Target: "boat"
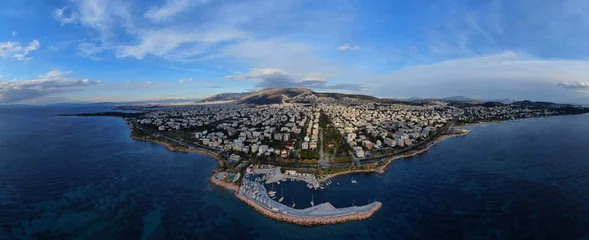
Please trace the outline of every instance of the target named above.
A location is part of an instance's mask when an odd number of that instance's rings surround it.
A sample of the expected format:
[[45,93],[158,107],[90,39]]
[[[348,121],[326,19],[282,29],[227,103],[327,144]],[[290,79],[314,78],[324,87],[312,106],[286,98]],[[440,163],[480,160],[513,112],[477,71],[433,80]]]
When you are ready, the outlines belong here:
[[269,192],[268,190],[268,195],[271,197],[275,197],[276,191],[274,185],[272,185],[272,188]]
[[281,198],[277,201],[281,203],[284,199],[283,193],[283,189],[281,189]]
[[339,186],[341,184],[338,182],[336,182],[337,186]]
[[312,195],[312,201],[310,202],[313,207],[314,205],[314,195]]
[[293,197],[292,202],[292,206],[290,207],[294,208],[296,204],[295,205],[294,199]]
[[280,181],[277,181],[277,184],[280,184]]

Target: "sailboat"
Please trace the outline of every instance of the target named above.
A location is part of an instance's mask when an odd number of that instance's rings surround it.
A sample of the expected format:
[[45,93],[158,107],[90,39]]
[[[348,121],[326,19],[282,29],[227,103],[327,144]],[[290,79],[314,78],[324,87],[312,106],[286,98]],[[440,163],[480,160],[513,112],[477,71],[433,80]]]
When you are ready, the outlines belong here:
[[293,197],[292,202],[292,206],[290,207],[294,208],[296,204],[295,205],[294,199]]
[[271,197],[275,197],[276,191],[274,185],[272,185],[272,188],[269,192],[268,190],[268,195]]
[[312,201],[310,202],[313,207],[314,205],[314,195],[312,195]]
[[337,186],[339,186],[341,184],[338,182],[336,182]]
[[283,193],[283,189],[281,187],[281,198],[277,201],[281,203],[284,199]]
[[355,184],[356,183],[358,182],[354,180],[352,175],[351,183]]

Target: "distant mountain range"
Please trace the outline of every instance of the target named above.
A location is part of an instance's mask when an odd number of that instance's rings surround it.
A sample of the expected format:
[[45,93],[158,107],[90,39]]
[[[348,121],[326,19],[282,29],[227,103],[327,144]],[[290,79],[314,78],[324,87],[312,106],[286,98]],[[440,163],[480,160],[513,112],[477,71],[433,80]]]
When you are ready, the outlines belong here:
[[518,107],[542,108],[558,106],[573,106],[566,104],[559,104],[547,102],[517,101],[510,99],[501,99],[489,101],[485,101],[474,99],[464,96],[455,96],[443,98],[424,98],[414,97],[406,99],[396,99],[378,98],[373,96],[358,94],[328,93],[316,92],[310,89],[304,88],[269,88],[254,92],[230,93],[218,94],[201,100],[198,102],[229,101],[233,101],[241,103],[254,104],[272,104],[281,103],[285,100],[304,94],[310,94],[320,98],[332,98],[338,100],[345,98],[349,98],[361,100],[370,101],[381,103],[397,103],[415,105],[422,105],[437,102],[445,102],[452,106],[460,107],[479,106],[491,107],[498,106],[504,106],[508,105]]

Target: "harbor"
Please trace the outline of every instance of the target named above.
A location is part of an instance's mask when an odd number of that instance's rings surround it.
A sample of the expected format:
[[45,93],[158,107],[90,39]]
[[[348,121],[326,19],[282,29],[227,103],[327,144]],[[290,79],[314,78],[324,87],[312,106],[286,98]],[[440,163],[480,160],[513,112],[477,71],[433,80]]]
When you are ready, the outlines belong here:
[[329,202],[320,203],[314,201],[313,194],[309,202],[311,206],[303,209],[297,209],[293,199],[292,204],[289,198],[283,201],[284,196],[280,196],[275,189],[268,190],[263,184],[259,175],[250,174],[243,177],[241,187],[234,193],[238,198],[265,215],[274,219],[291,223],[302,225],[318,225],[331,224],[355,220],[359,220],[367,218],[371,216],[381,207],[382,203],[374,201],[365,205],[357,206],[352,202],[349,207],[336,208]]

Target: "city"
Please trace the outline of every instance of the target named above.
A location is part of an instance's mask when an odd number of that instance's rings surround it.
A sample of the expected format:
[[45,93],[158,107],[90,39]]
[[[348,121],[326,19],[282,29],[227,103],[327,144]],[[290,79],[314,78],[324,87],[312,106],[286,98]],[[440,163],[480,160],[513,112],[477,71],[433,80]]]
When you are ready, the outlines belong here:
[[272,184],[287,180],[308,182],[308,189],[317,190],[328,186],[332,177],[343,174],[357,172],[373,172],[384,173],[386,166],[393,160],[417,155],[424,152],[441,140],[454,136],[465,136],[471,131],[463,127],[486,122],[587,113],[589,109],[580,106],[526,101],[512,103],[447,101],[437,99],[415,102],[404,102],[342,94],[333,95],[313,92],[305,89],[269,89],[250,94],[258,98],[268,92],[282,94],[278,100],[249,103],[247,97],[234,101],[203,101],[183,106],[124,106],[120,109],[139,111],[125,116],[132,128],[132,138],[143,141],[150,141],[166,145],[172,151],[192,151],[209,154],[218,160],[219,168],[209,180],[214,184],[234,191],[237,197],[270,218],[303,225],[330,224],[367,218],[380,208],[381,203],[377,202],[358,208],[337,209],[327,203],[320,208],[313,207],[301,210],[276,201],[275,191],[266,189],[263,184]]

